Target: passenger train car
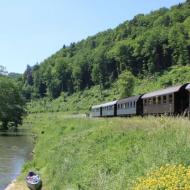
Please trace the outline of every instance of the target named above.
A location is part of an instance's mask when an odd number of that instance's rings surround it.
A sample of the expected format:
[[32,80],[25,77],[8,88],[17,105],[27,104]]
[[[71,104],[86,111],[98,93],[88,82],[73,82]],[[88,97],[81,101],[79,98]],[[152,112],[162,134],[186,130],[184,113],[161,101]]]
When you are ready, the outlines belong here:
[[165,89],[159,90],[142,95],[125,98],[126,99],[117,100],[94,106],[92,106],[91,111],[91,117],[107,117],[120,116],[149,115],[158,115],[162,114],[171,115],[175,115],[182,114],[186,112],[190,112],[190,84],[184,84],[178,86],[170,87]]
[[186,87],[186,91],[187,89],[189,96],[188,94],[189,99],[189,103],[188,110],[190,113],[190,85],[189,83]]
[[134,97],[130,97],[123,99],[117,101],[117,116],[129,116],[138,115],[142,115],[143,111],[143,102],[141,98],[141,96],[132,96]]

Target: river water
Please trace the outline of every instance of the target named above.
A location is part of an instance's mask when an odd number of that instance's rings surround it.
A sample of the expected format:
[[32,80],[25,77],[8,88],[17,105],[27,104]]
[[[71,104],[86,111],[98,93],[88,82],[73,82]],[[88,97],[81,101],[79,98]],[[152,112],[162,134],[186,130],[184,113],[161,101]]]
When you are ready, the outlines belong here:
[[30,159],[31,155],[32,147],[31,138],[27,135],[19,132],[15,133],[1,133],[0,131],[0,190],[4,190],[7,185],[20,174],[23,165],[26,161],[26,160]]

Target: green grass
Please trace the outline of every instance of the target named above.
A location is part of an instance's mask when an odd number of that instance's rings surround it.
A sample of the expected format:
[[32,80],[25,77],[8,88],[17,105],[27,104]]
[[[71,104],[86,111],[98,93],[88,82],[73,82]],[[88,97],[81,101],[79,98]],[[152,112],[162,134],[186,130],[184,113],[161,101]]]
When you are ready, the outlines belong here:
[[32,123],[33,127],[33,131],[37,134],[37,139],[34,152],[35,152],[33,160],[26,164],[23,170],[23,176],[31,169],[38,170],[42,177],[44,182],[45,190],[117,190],[132,189],[134,182],[139,176],[143,176],[150,170],[163,165],[172,163],[179,164],[190,165],[190,120],[181,118],[167,118],[163,117],[157,118],[152,117],[144,118],[137,117],[133,118],[113,118],[109,119],[71,118],[61,113],[43,113],[39,114],[30,114],[24,123]]

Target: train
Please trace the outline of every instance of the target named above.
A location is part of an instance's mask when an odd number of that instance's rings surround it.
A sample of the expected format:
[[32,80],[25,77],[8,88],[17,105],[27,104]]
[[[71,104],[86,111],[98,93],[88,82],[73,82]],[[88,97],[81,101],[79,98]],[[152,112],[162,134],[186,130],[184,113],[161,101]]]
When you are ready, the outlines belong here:
[[91,109],[90,116],[93,117],[128,117],[135,116],[158,115],[163,115],[161,114],[170,115],[186,115],[190,113],[190,83],[186,83],[181,85],[169,87],[164,89],[158,90],[140,95],[136,96],[129,97],[122,99],[116,100],[109,102],[97,105],[92,106]]

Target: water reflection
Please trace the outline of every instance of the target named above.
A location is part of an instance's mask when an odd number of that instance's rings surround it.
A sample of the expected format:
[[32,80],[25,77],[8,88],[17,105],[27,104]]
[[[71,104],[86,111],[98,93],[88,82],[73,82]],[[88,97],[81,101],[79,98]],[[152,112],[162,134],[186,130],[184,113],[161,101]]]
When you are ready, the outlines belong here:
[[0,190],[4,190],[7,185],[14,179],[18,176],[21,170],[24,163],[27,159],[29,159],[31,151],[32,151],[32,145],[30,136],[25,134],[21,132],[13,133],[13,132],[9,134],[1,131],[0,134]]

